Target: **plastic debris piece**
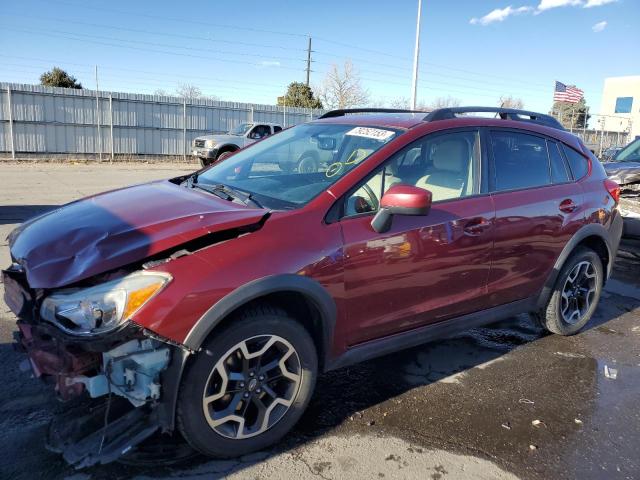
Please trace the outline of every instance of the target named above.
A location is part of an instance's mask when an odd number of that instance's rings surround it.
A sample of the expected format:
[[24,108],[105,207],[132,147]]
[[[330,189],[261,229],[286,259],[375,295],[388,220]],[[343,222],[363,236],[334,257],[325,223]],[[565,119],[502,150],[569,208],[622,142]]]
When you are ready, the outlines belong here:
[[509,422],[506,422],[501,425],[501,426],[506,429],[509,430],[511,429],[511,426]]
[[533,426],[538,427],[542,425],[543,427],[544,425],[544,424],[541,420],[537,419],[536,419],[531,422]]
[[538,446],[533,444],[530,444],[529,446],[530,450],[537,450]]
[[520,398],[519,401],[519,403],[524,404],[532,404],[532,406],[535,402],[526,398]]
[[583,421],[577,418],[575,418],[574,421],[576,424],[581,425],[583,424]]
[[614,380],[617,378],[617,369],[608,367],[606,364],[604,367],[604,373],[605,377]]

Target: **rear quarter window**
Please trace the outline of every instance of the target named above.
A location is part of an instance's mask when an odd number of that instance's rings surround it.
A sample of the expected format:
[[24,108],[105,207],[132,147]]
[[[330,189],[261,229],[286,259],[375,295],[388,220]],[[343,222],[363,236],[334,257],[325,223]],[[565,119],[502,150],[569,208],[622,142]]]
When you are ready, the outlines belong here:
[[588,160],[584,156],[573,149],[564,145],[563,146],[564,151],[575,180],[578,180],[582,178],[587,175],[589,167],[588,164]]
[[549,162],[546,143],[545,139],[537,136],[509,131],[491,131],[491,144],[494,158],[495,180],[495,191],[501,191],[540,187],[551,184]]

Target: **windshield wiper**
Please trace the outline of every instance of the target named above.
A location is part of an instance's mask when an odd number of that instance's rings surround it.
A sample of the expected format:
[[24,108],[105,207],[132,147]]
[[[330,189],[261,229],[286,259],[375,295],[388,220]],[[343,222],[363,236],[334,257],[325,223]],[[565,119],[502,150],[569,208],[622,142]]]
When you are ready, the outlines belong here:
[[191,184],[192,188],[198,188],[213,194],[227,201],[233,201],[237,200],[246,205],[250,202],[258,208],[263,208],[261,204],[256,200],[252,198],[252,194],[238,190],[232,188],[223,184],[213,185],[194,182]]

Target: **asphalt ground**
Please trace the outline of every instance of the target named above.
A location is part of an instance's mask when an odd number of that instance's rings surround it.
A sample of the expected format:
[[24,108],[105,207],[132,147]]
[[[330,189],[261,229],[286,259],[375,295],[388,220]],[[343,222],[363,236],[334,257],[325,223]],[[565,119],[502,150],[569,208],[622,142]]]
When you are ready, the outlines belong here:
[[[17,368],[23,357],[11,348],[15,320],[4,304],[0,302],[0,478],[25,479],[41,478],[98,479],[142,478],[344,478],[511,479],[635,479],[640,476],[640,250],[625,246],[618,256],[612,279],[608,282],[594,318],[582,333],[571,337],[547,335],[524,315],[484,328],[473,329],[457,337],[428,344],[320,376],[312,404],[292,433],[277,448],[234,460],[216,461],[190,454],[187,449],[165,445],[160,456],[154,444],[130,459],[135,465],[114,464],[75,471],[57,455],[44,450],[46,428],[55,414],[69,408],[56,400],[50,388]],[[126,185],[185,173],[194,168],[185,165],[11,164],[0,164],[0,265],[8,265],[9,257],[5,237],[15,225],[31,216],[83,196]],[[182,462],[173,463],[178,455],[184,455]]]

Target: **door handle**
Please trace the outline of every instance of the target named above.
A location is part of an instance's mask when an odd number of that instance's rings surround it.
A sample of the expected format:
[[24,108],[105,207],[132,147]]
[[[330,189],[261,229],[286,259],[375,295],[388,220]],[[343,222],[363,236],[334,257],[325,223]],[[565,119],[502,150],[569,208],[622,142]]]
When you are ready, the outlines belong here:
[[559,206],[559,210],[564,213],[571,213],[577,209],[578,205],[574,203],[572,199],[566,199],[561,202]]
[[483,233],[487,229],[491,226],[491,222],[485,218],[476,218],[467,222],[463,229],[464,233],[470,236],[477,236]]

